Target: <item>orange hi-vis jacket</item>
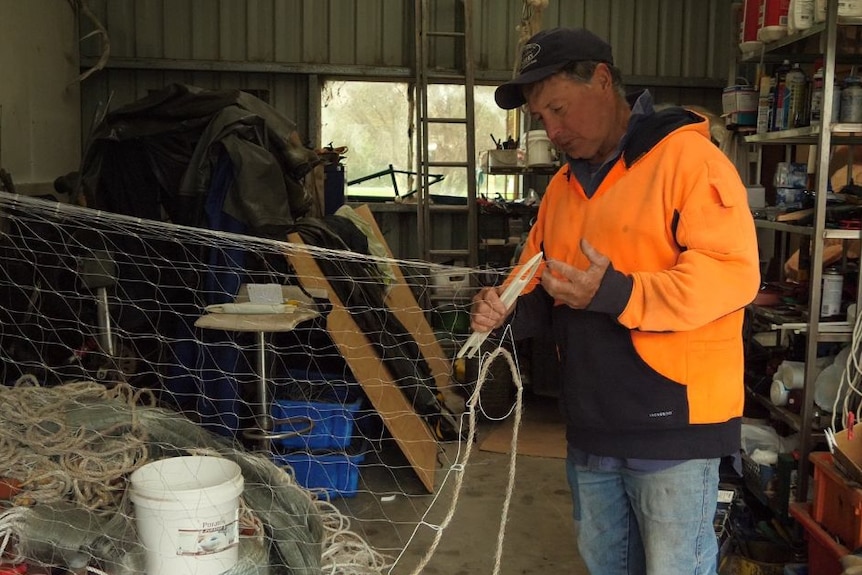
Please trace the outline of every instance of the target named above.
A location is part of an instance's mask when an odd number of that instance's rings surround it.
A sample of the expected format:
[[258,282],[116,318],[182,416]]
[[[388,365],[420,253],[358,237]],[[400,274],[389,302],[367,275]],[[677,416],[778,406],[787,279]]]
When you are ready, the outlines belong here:
[[586,309],[576,309],[552,300],[535,279],[521,294],[510,323],[516,338],[529,337],[552,329],[560,358],[561,400],[566,415],[568,446],[598,455],[648,459],[716,458],[738,452],[744,399],[742,330],[744,307],[753,300],[761,283],[755,230],[744,187],[734,166],[709,139],[708,122],[697,114],[676,108],[655,113],[641,120],[629,136],[619,157],[591,198],[587,196],[568,166],[563,166],[550,181],[521,256],[522,263],[542,249],[547,259],[559,260],[584,270],[590,264],[578,245],[583,237],[612,261],[596,294]]

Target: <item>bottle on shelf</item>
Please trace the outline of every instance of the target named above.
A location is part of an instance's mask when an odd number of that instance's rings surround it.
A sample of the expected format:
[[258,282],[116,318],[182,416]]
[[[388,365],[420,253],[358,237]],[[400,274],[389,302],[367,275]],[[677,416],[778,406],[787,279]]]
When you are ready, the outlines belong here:
[[790,95],[787,83],[787,75],[791,68],[789,60],[785,59],[780,66],[777,67],[773,74],[774,80],[772,111],[772,123],[770,127],[770,131],[779,131],[787,129],[787,114],[790,102]]
[[791,69],[787,72],[785,80],[786,86],[787,101],[784,110],[786,114],[784,124],[786,129],[802,127],[809,125],[808,108],[807,104],[808,100],[807,96],[809,81],[807,74],[803,71],[799,63],[794,63]]
[[822,288],[821,309],[820,316],[823,318],[829,318],[840,315],[841,310],[843,283],[843,276],[837,268],[831,267],[824,271],[822,281]]
[[773,109],[773,105],[775,93],[775,80],[774,76],[764,74],[760,78],[756,125],[756,133],[761,134],[771,131],[772,125]]
[[841,92],[840,109],[840,121],[847,123],[862,123],[862,78],[855,75],[849,75],[844,80],[844,86]]
[[[816,123],[820,122],[823,108],[824,79],[824,71],[821,60],[815,64],[816,70],[812,77],[810,101],[810,123]],[[841,107],[841,86],[839,82],[835,80],[834,84],[831,114],[832,122],[838,121]]]

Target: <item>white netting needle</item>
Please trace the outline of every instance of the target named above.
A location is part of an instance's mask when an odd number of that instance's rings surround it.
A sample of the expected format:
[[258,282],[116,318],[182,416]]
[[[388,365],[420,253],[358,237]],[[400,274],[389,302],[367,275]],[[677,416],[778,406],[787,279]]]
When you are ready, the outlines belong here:
[[[501,295],[500,298],[508,310],[511,307],[526,285],[532,280],[541,264],[544,252],[540,251],[524,264],[518,277],[509,284]],[[482,344],[488,336],[490,332],[474,332],[470,336],[467,341],[456,356],[457,359],[465,356],[471,359],[480,348]]]

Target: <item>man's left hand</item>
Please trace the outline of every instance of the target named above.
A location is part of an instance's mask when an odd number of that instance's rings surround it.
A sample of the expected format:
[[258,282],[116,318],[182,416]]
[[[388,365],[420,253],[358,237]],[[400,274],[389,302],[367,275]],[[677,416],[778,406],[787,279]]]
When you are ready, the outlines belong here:
[[580,270],[563,262],[555,260],[549,260],[546,265],[546,271],[542,274],[541,283],[547,293],[555,299],[562,302],[575,309],[585,309],[592,300],[610,263],[609,258],[595,249],[586,239],[581,239],[580,246],[582,251],[590,263],[586,270]]

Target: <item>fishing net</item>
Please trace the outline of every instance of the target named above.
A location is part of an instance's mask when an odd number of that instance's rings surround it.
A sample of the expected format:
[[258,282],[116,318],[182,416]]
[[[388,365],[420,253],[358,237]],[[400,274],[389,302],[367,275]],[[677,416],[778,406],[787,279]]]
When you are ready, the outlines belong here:
[[462,469],[461,448],[472,431],[465,416],[478,378],[452,357],[467,337],[467,308],[477,270],[402,261],[374,255],[387,252],[378,229],[360,214],[301,220],[275,239],[142,219],[36,198],[0,193],[0,424],[0,556],[7,562],[115,575],[145,573],[147,552],[140,540],[130,493],[130,475],[152,462],[184,456],[222,457],[240,466],[244,483],[239,501],[238,561],[226,573],[408,573],[421,548],[405,560],[405,552],[421,528],[440,529],[425,517],[447,476]]

